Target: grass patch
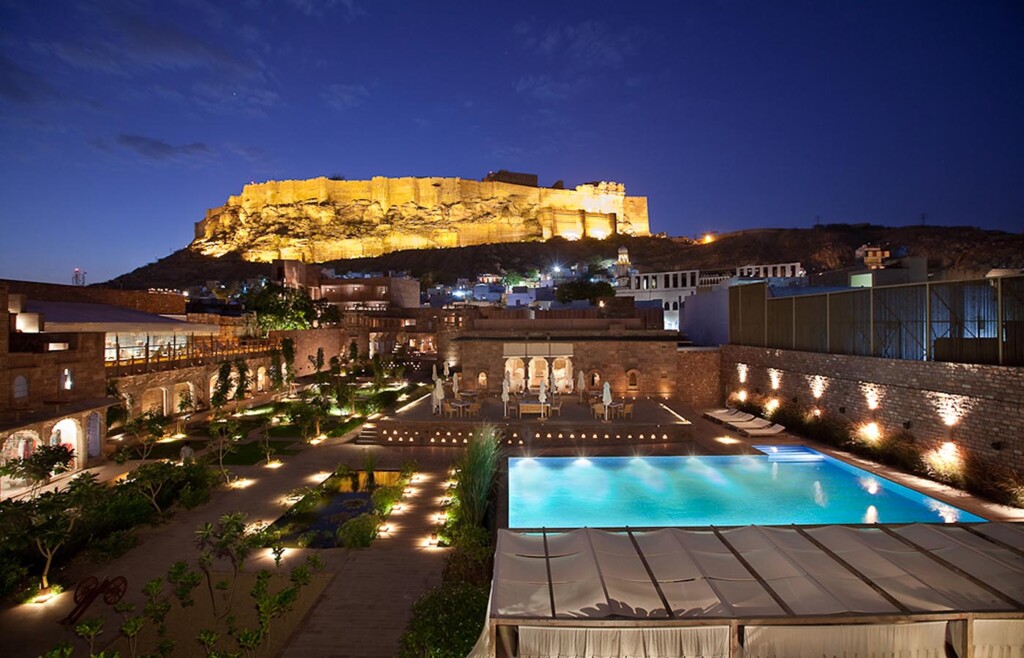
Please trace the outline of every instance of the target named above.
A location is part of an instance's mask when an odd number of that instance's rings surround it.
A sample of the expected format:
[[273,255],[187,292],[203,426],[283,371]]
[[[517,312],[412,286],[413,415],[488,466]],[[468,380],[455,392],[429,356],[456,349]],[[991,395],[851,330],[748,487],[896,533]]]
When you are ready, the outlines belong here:
[[[225,465],[253,465],[265,460],[265,455],[259,441],[255,441],[236,446],[234,451],[225,456],[224,461]],[[275,451],[275,456],[285,456],[292,455],[301,448],[301,443],[297,440],[279,441],[271,441],[271,445]]]

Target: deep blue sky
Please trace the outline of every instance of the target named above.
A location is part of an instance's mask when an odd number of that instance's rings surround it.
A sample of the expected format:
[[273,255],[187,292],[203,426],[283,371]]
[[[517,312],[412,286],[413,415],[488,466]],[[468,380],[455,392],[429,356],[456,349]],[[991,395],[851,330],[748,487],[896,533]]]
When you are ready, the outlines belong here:
[[916,223],[923,211],[929,223],[970,225],[1019,231],[1024,227],[1024,8],[1020,2],[824,2],[396,2],[360,0],[104,0],[75,2],[0,0],[0,277],[69,282],[73,266],[84,268],[91,283],[115,276],[188,244],[196,221],[248,182],[339,174],[351,179],[382,175],[479,177],[499,168],[538,173],[543,184],[609,179],[625,183],[628,193],[649,196],[652,230],[679,236],[760,226],[810,226],[819,214],[824,222]]

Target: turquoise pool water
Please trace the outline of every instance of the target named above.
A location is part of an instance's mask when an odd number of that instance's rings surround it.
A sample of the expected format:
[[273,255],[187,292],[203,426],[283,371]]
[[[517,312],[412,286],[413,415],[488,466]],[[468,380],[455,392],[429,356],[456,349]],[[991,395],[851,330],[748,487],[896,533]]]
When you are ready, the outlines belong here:
[[830,524],[985,521],[980,517],[820,453],[800,446],[781,447],[759,446],[768,454],[744,456],[554,458],[509,458],[509,528],[636,527],[668,526]]

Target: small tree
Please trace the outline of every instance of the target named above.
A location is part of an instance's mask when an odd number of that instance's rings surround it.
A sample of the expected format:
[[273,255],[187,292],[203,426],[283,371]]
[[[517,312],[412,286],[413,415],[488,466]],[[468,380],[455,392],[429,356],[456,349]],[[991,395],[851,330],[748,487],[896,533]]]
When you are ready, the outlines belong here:
[[165,416],[154,410],[150,410],[130,420],[125,423],[125,432],[135,438],[134,449],[144,463],[151,454],[158,440],[164,436],[165,425],[168,420]]
[[237,401],[244,400],[251,387],[252,381],[250,370],[247,363],[244,359],[238,359],[235,363],[235,371],[237,375],[237,381],[235,386],[233,398]]
[[276,451],[270,439],[270,424],[269,420],[263,422],[258,429],[259,445],[265,456],[266,462],[268,465],[272,460],[272,458]]
[[355,362],[358,359],[359,353],[357,341],[354,338],[350,343],[348,349],[348,361],[351,363]]
[[30,497],[34,497],[42,485],[48,482],[52,475],[63,473],[68,471],[74,459],[74,451],[65,444],[39,446],[29,457],[10,460],[0,466],[0,476],[6,476],[16,479],[28,480],[31,484],[30,489]]
[[290,338],[284,338],[281,342],[281,352],[285,368],[284,377],[284,381],[286,385],[291,386],[295,381],[294,371],[295,353],[294,340]]
[[171,482],[175,475],[176,466],[168,462],[158,461],[148,464],[143,464],[128,475],[127,481],[150,501],[156,511],[157,515],[162,515],[163,511],[159,503],[159,494],[167,484]]
[[45,561],[41,577],[41,587],[45,589],[49,588],[49,574],[55,555],[72,537],[72,532],[78,520],[86,509],[94,503],[99,487],[94,474],[82,474],[71,481],[66,490],[43,493],[32,501],[28,516],[29,524],[29,534]]
[[230,482],[230,474],[224,465],[224,460],[227,455],[234,451],[236,443],[240,438],[239,433],[239,422],[234,419],[221,418],[210,423],[208,430],[212,440],[211,446],[217,459],[220,472],[226,484]]
[[[196,544],[200,551],[199,565],[205,577],[208,591],[215,616],[220,618],[230,613],[237,578],[250,554],[263,542],[260,535],[247,532],[244,513],[233,513],[222,516],[216,524],[206,523],[196,531]],[[227,559],[231,566],[232,572],[224,609],[218,612],[218,598],[215,594],[215,589],[225,589],[213,582],[212,567],[215,559]]]
[[275,391],[280,391],[284,385],[284,375],[282,371],[282,358],[280,349],[276,347],[270,351],[270,365],[268,372],[271,384],[271,388]]
[[216,413],[228,403],[232,387],[232,364],[228,361],[224,361],[219,366],[215,386],[210,398],[210,403]]

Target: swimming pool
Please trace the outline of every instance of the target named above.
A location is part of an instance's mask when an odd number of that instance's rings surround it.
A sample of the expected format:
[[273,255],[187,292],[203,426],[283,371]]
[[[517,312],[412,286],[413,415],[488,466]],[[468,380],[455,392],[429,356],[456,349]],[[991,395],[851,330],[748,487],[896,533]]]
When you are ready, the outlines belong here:
[[803,446],[757,446],[767,454],[738,456],[662,457],[509,458],[509,528],[640,527],[665,526],[831,524],[981,521],[985,519]]

